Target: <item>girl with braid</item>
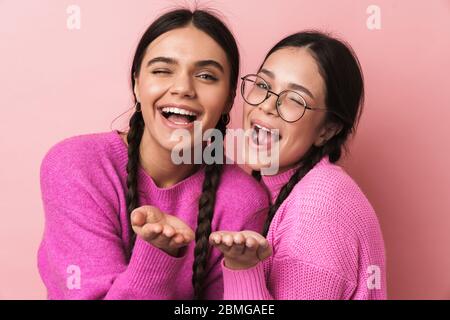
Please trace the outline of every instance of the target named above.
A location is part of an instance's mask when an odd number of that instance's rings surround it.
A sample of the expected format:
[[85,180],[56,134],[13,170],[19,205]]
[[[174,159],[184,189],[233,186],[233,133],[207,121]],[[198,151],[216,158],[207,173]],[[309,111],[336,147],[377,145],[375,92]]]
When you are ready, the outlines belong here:
[[[117,131],[76,136],[58,143],[49,150],[41,164],[41,189],[46,220],[43,239],[38,252],[38,267],[50,299],[221,299],[223,295],[221,252],[209,246],[209,234],[216,230],[261,230],[265,219],[264,210],[269,205],[267,195],[259,183],[235,165],[223,165],[218,161],[208,164],[175,164],[171,157],[172,151],[179,142],[171,139],[176,129],[184,129],[193,134],[195,121],[201,125],[202,132],[215,128],[225,134],[238,80],[239,54],[235,39],[229,30],[217,17],[203,10],[192,11],[181,9],[166,13],[150,25],[139,42],[132,65],[131,80],[136,108],[129,122],[129,130],[125,133]],[[181,150],[194,150],[195,140],[192,134]]]
[[386,299],[384,242],[375,212],[359,187],[336,162],[340,159],[345,143],[354,131],[360,116],[364,95],[363,78],[359,63],[350,46],[330,36],[317,32],[301,32],[287,37],[279,42],[270,50],[257,74],[243,77],[241,92],[244,99],[244,127],[253,131],[246,154],[251,154],[263,148],[268,149],[279,146],[279,172],[275,175],[260,176],[261,164],[251,164],[255,176],[269,192],[272,202],[262,235],[253,231],[218,231],[211,234],[210,242],[224,253],[223,268],[225,299]]

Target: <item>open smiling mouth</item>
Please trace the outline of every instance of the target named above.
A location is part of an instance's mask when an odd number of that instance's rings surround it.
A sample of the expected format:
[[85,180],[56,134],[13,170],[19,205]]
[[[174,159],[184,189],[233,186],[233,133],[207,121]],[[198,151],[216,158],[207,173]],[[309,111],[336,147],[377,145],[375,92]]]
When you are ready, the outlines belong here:
[[270,129],[258,124],[252,123],[251,126],[251,136],[250,136],[253,143],[258,147],[265,146],[269,148],[272,144],[278,142],[281,138],[277,129]]
[[197,120],[198,117],[199,119],[199,114],[195,112],[183,108],[175,107],[160,107],[162,108],[158,108],[162,116],[170,122],[176,125],[188,125],[192,123]]

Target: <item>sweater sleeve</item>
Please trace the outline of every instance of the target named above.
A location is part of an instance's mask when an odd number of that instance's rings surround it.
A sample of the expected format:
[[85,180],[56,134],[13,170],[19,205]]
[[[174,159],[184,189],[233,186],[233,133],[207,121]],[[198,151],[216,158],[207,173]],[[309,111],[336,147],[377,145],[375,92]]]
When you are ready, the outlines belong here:
[[[354,283],[345,279],[341,276],[327,269],[294,259],[284,259],[273,263],[277,268],[272,271],[276,273],[272,290],[269,289],[265,279],[263,263],[260,263],[253,267],[245,270],[231,270],[222,264],[224,283],[224,300],[271,300],[275,299],[292,300],[330,300],[349,299],[354,291],[355,287]],[[277,294],[276,296],[271,293],[273,289]]]
[[251,268],[243,270],[234,270],[227,268],[224,264],[224,260],[222,260],[221,266],[223,271],[224,291],[224,300],[274,300],[267,287],[264,273],[263,264],[259,263],[255,266]]
[[59,147],[48,153],[41,164],[41,189],[45,218],[45,226],[43,238],[38,251],[38,268],[42,279],[46,287],[49,299],[171,299],[170,282],[183,264],[183,258],[175,258],[154,247],[138,237],[130,261],[126,260],[126,253],[120,234],[120,224],[116,213],[107,211],[109,206],[105,204],[104,193],[92,184],[93,173],[90,165],[80,165],[69,150]]
[[350,299],[356,287],[358,251],[354,238],[347,234],[338,223],[324,219],[317,219],[317,214],[313,213],[299,214],[291,208],[288,214],[278,213],[272,224],[268,237],[274,249],[274,255],[266,261],[246,270],[232,270],[222,265],[224,284],[224,299],[228,300],[243,299],[257,300],[276,299],[301,300],[332,299]]

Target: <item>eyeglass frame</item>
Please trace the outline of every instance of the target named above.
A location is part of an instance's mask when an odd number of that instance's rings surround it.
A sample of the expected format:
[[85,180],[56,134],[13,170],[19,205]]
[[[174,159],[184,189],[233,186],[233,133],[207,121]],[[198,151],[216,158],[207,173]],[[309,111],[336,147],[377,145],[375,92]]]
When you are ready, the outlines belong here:
[[[298,121],[303,117],[307,110],[319,110],[323,111],[330,112],[341,118],[342,117],[335,112],[326,108],[320,107],[314,107],[308,106],[305,98],[299,93],[295,91],[287,89],[282,91],[278,94],[266,88],[266,96],[259,104],[255,104],[248,102],[244,95],[244,85],[245,85],[244,81],[252,81],[245,79],[250,76],[254,76],[263,80],[265,84],[269,87],[269,85],[265,79],[260,76],[256,74],[248,74],[240,78],[242,79],[241,88],[241,95],[246,103],[253,106],[257,106],[261,104],[270,98],[270,94],[272,94],[278,98],[275,103],[277,112],[281,119],[289,123],[293,123]],[[303,112],[299,118],[293,121],[285,120],[278,109],[281,105],[280,100],[279,101],[280,96],[287,92],[292,92],[296,94],[301,97],[304,102],[304,108]],[[254,81],[251,82],[255,83]]]

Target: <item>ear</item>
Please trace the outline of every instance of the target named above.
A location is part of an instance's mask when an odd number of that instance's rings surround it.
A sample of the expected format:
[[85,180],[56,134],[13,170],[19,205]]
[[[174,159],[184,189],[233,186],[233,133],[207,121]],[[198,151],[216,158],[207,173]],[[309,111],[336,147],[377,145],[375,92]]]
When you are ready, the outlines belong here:
[[324,125],[320,130],[320,132],[318,136],[314,142],[314,145],[317,147],[323,146],[325,143],[336,135],[339,134],[342,129],[342,124],[332,123],[334,122],[329,122]]

